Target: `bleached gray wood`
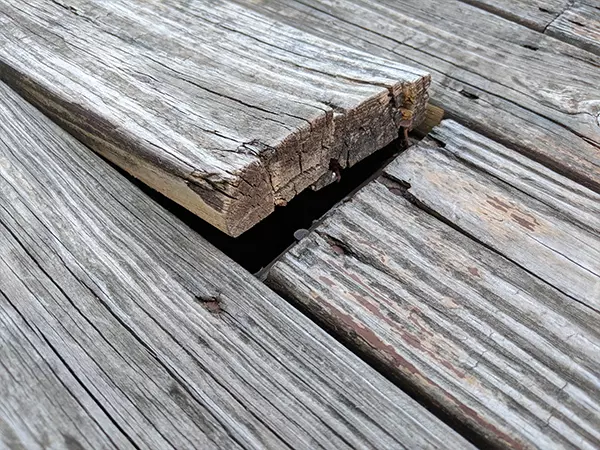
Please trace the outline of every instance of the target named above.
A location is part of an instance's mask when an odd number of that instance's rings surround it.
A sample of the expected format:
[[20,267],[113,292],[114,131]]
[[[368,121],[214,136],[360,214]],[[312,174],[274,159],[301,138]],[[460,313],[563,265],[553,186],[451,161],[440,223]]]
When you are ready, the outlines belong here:
[[309,186],[331,183],[330,161],[335,158],[342,168],[353,164],[397,138],[400,127],[411,128],[420,121],[426,107],[429,78],[424,72],[338,45],[277,22],[228,1],[134,0],[4,0],[0,5],[0,77],[89,146],[152,187],[170,197],[230,235],[237,236]]
[[600,55],[600,1],[593,6],[584,2],[576,2],[568,8],[555,20],[548,26],[545,32],[550,35],[599,55]]
[[[119,429],[115,426],[52,351],[48,344],[24,318],[19,311],[25,302],[33,300],[31,294],[23,296],[13,303],[2,292],[6,288],[0,285],[0,448],[15,449],[54,448],[80,449],[84,448],[121,449],[132,448],[131,444]],[[1,225],[0,241],[3,251],[11,247],[7,247],[6,229]],[[14,270],[6,267],[2,261],[0,269],[9,271]]]
[[572,1],[569,0],[461,0],[468,3],[501,16],[507,19],[524,25],[537,31],[542,31],[566,9]]
[[600,313],[600,195],[569,180],[519,154],[452,121],[445,121],[431,133],[432,141],[426,141],[402,155],[386,168],[387,175],[411,185],[409,193],[425,206],[455,225],[568,295]]
[[[475,7],[455,0],[440,1],[432,0],[385,0],[376,2],[367,0],[351,0],[343,2],[331,0],[272,0],[255,5],[262,11],[269,11],[273,17],[328,39],[350,45],[373,54],[416,66],[431,73],[433,81],[431,92],[432,103],[446,110],[446,115],[531,157],[583,184],[600,192],[600,84],[596,82],[600,73],[600,60],[598,56]],[[239,0],[244,5],[256,4],[248,0]]]
[[[378,362],[391,375],[488,442],[481,447],[596,449],[600,444],[600,337],[597,277],[588,277],[576,263],[597,267],[600,259],[588,260],[600,251],[599,240],[588,237],[600,219],[598,196],[507,149],[500,151],[483,138],[479,153],[473,150],[469,139],[456,143],[441,132],[457,133],[460,126],[446,121],[434,136],[447,144],[445,148],[424,144],[399,157],[381,176],[339,207],[269,270],[267,284],[296,302],[360,354]],[[488,234],[476,236],[495,248],[494,241],[515,247],[510,256],[527,266],[526,258],[539,264],[530,271],[545,277],[550,272],[554,278],[549,283],[454,228],[463,225],[462,215],[477,208],[480,223],[489,221]],[[533,219],[520,201],[523,196],[533,197],[541,192],[547,203]],[[540,246],[561,237],[566,247],[575,238],[584,238],[563,257]],[[439,184],[436,194],[449,210],[441,210],[434,201],[421,195],[424,184]],[[483,177],[493,186],[513,181],[503,192],[492,192],[471,180]],[[528,231],[531,238],[538,237],[541,243],[536,249],[518,228],[534,222],[538,231]],[[577,301],[552,286],[557,285],[575,295],[587,290],[585,301]],[[495,207],[478,201],[489,193]],[[554,210],[554,220],[542,214],[545,208]],[[505,203],[511,210],[496,211]]]
[[[94,448],[135,446],[139,448],[375,448],[470,447],[459,436],[300,313],[151,200],[108,165],[4,85],[0,86],[0,321],[11,324],[0,331],[0,338],[12,345],[0,347],[1,378],[9,383],[0,387],[0,416],[3,430],[9,430],[34,448],[69,448],[64,432],[83,444],[85,437]],[[21,382],[12,373],[35,370],[34,378]]]

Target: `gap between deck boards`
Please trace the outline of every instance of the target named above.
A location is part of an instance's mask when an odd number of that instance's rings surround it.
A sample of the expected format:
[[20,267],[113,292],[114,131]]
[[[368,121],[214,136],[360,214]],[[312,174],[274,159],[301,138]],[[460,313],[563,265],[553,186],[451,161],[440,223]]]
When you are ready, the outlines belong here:
[[[350,168],[344,169],[340,172],[340,180],[317,191],[311,190],[304,191],[284,206],[277,207],[272,214],[238,237],[229,236],[168,198],[113,165],[123,176],[136,185],[155,201],[248,271],[260,277],[268,267],[297,242],[304,231],[312,228],[319,223],[323,216],[340,202],[349,197],[364,185],[379,175],[385,166],[406,149],[403,139],[398,139]],[[410,135],[413,143],[423,136],[415,132]]]

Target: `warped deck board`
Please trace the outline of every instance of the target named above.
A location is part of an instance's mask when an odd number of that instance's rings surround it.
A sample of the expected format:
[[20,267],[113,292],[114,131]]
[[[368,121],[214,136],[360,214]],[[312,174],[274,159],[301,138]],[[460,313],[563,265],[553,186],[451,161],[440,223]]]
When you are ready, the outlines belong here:
[[4,445],[77,448],[87,440],[91,447],[146,448],[303,448],[446,447],[448,441],[453,448],[470,447],[468,443],[301,314],[150,199],[107,164],[4,85],[0,83],[0,319],[2,323],[0,355],[0,435]]
[[150,186],[168,196],[230,235],[239,235],[307,187],[323,185],[336,179],[329,166],[334,159],[343,169],[397,139],[400,127],[411,128],[422,119],[426,103],[429,78],[425,73],[330,42],[285,25],[227,1],[135,0],[6,0],[0,6],[0,77],[85,143]]
[[568,8],[554,21],[549,25],[545,32],[550,35],[599,55],[600,55],[600,0],[595,5],[589,4],[585,4],[585,2],[576,2]]
[[[267,284],[302,306],[348,345],[378,363],[393,376],[493,445],[502,448],[567,448],[592,449],[600,447],[600,314],[597,309],[600,293],[597,275],[584,272],[577,262],[598,270],[600,203],[593,192],[481,137],[476,149],[472,132],[445,120],[434,135],[439,141],[429,140],[403,154],[376,179],[339,207],[269,270]],[[464,224],[460,217],[469,209],[479,209],[480,221],[489,220],[489,236],[515,247],[514,257],[533,273],[456,229]],[[578,245],[563,256],[528,243],[521,228],[527,228],[527,234],[554,245]],[[450,212],[442,211],[421,195],[424,183],[436,184],[439,202],[447,202]],[[520,210],[524,196],[538,208],[535,218]],[[484,185],[471,182],[483,176],[492,187],[507,184],[502,192],[487,192]],[[541,193],[555,218],[539,214],[544,210],[534,197]],[[588,295],[580,302],[553,287],[557,285],[575,295]],[[493,246],[494,239],[480,233],[476,236]],[[482,205],[479,199],[491,193],[490,205]],[[537,260],[537,269],[522,259]],[[465,194],[461,199],[454,193],[463,187]]]
[[274,0],[256,3],[250,0],[237,0],[243,4],[268,12],[275,18],[336,42],[344,43],[379,56],[418,67],[431,73],[433,82],[430,94],[432,103],[446,110],[446,115],[531,157],[600,193],[600,82],[600,60],[598,56],[475,7],[455,0],[385,0],[377,2],[366,0],[351,0],[344,2],[332,0]]

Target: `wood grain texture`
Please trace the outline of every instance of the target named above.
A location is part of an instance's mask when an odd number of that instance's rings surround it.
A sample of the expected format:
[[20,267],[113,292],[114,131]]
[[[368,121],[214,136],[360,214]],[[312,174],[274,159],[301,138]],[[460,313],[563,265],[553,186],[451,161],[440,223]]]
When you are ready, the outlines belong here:
[[232,236],[239,235],[307,187],[317,183],[322,186],[335,179],[329,163],[335,158],[342,167],[350,166],[397,138],[400,127],[411,128],[420,121],[426,106],[429,78],[424,72],[331,43],[227,1],[135,0],[6,0],[0,6],[0,77],[84,142],[122,168]]
[[452,121],[446,121],[432,132],[433,141],[427,141],[402,155],[386,168],[386,174],[411,186],[409,192],[422,204],[456,226],[581,303],[600,313],[600,195],[562,177],[521,155]]
[[273,0],[258,2],[251,0],[239,0],[242,4],[254,6],[280,20],[334,41],[347,44],[376,55],[415,66],[431,73],[433,81],[430,93],[433,104],[445,110],[447,118],[452,118],[490,137],[535,159],[600,193],[600,84],[596,82],[600,73],[600,58],[596,55],[502,18],[476,7],[457,1],[384,0],[379,2],[364,0],[337,1],[333,0]]
[[555,20],[548,26],[545,32],[550,35],[599,55],[600,55],[600,1],[594,5],[581,2],[576,2],[568,8]]
[[265,286],[152,201],[107,164],[5,86],[0,83],[0,321],[7,325],[0,328],[0,378],[8,384],[0,386],[0,435],[11,448],[78,448],[77,441],[84,447],[153,448],[374,448],[445,448],[449,441],[452,448],[471,447],[460,437]]
[[542,31],[566,9],[572,1],[568,0],[468,0],[461,0],[510,20],[526,26],[537,31]]
[[[87,448],[120,449],[132,448],[131,444],[78,381],[67,369],[33,324],[27,322],[19,311],[26,302],[33,300],[29,292],[14,301],[4,296],[6,275],[2,275],[0,298],[0,447],[10,449],[56,448],[78,449]],[[0,243],[3,252],[14,249],[8,242],[5,229],[1,226]],[[0,268],[8,274],[15,268],[7,268],[2,260]]]
[[[483,140],[479,153],[471,150],[472,143],[451,141],[444,133],[458,132],[459,126],[446,120],[435,135],[447,144],[438,148],[433,140],[410,150],[384,171],[384,176],[364,187],[356,196],[343,203],[271,269],[266,283],[287,297],[294,300],[360,354],[375,360],[390,374],[487,441],[483,447],[596,449],[600,444],[600,314],[590,306],[598,303],[598,289],[577,264],[599,252],[598,240],[591,240],[583,229],[599,220],[597,195],[506,149],[501,152]],[[512,209],[501,214],[495,207],[480,211],[480,218],[494,224],[487,228],[502,245],[514,236],[515,259],[536,258],[540,269],[526,270],[492,249],[458,231],[455,224],[463,225],[462,214],[481,205],[479,198],[488,191],[471,180],[484,176],[491,186],[507,185],[503,192],[494,192],[494,204]],[[588,237],[562,259],[550,250],[536,249],[521,236],[518,228],[536,220],[540,223],[528,234],[550,242],[553,232],[560,238]],[[521,198],[527,195],[530,204],[536,204],[535,192],[543,192],[556,217],[550,223],[546,216],[531,217],[521,208]],[[451,205],[450,215],[422,196],[422,184],[444,178],[446,182],[437,192],[440,201]],[[577,301],[554,287],[568,281],[573,284],[569,292],[588,290],[586,301]],[[465,205],[455,194],[458,186],[469,188],[472,205]],[[549,283],[530,271],[556,276]],[[545,262],[532,252],[544,251]],[[572,264],[564,260],[568,256],[576,258]],[[598,266],[599,258],[587,263]],[[428,157],[417,160],[418,152]],[[487,243],[493,240],[477,235]]]

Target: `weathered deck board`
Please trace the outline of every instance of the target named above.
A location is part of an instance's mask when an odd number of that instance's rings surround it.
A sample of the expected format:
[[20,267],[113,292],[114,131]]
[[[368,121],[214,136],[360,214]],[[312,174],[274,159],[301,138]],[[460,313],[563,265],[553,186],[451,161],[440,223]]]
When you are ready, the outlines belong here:
[[410,128],[421,120],[427,99],[426,89],[430,79],[424,72],[331,43],[226,1],[134,0],[6,0],[0,6],[0,77],[83,141],[122,168],[232,236],[239,235],[300,192],[315,183],[321,186],[335,179],[329,168],[333,158],[343,167],[351,165],[397,138],[400,126]]
[[432,211],[563,292],[600,313],[600,195],[595,193],[516,153],[452,121],[447,121],[432,131],[431,136],[436,140],[435,145],[424,143],[396,159],[386,170],[387,175],[410,185],[410,194]]
[[466,3],[473,5],[500,16],[579,47],[596,54],[600,56],[600,2],[596,0],[513,0],[509,1],[495,0],[460,0]]
[[547,34],[553,36],[594,53],[600,56],[600,2],[597,2],[595,6],[581,2],[576,2],[568,8],[555,20],[550,24],[546,30]]
[[[31,300],[31,294],[24,295],[14,304],[2,293],[5,289],[3,285],[0,294],[0,448],[23,449],[46,448],[49,443],[54,448],[89,448],[120,449],[131,448],[131,444],[122,433],[110,420],[62,363],[46,342],[24,318],[19,311],[24,303]],[[4,227],[0,226],[0,246],[3,250],[14,249],[8,241]],[[4,261],[0,261],[0,270],[10,273],[12,269],[5,266]]]
[[[331,213],[318,227],[272,267],[266,283],[305,308],[359,353],[379,362],[388,372],[494,445],[503,448],[565,448],[596,449],[600,443],[600,314],[596,308],[600,294],[598,278],[585,273],[577,263],[598,269],[600,249],[597,224],[600,220],[598,195],[506,149],[501,149],[480,137],[478,152],[472,135],[451,122],[444,122],[435,135],[447,145],[439,148],[432,139],[400,156],[381,176]],[[454,228],[463,226],[462,214],[475,208],[490,225],[487,230],[501,245],[509,242],[518,250],[508,255],[547,279],[549,283]],[[565,239],[564,247],[579,237],[577,248],[562,255],[532,245],[514,221],[525,223],[540,222],[526,234],[552,246],[554,237]],[[497,212],[493,206],[483,208],[479,198],[487,193],[483,185],[471,181],[483,177],[495,188],[506,183],[505,190],[491,194],[495,206],[507,205],[507,211]],[[439,185],[436,195],[450,206],[447,213],[422,195],[424,183]],[[520,210],[524,196],[537,207],[535,220]],[[554,285],[581,297],[587,288],[587,297],[580,302],[559,291]],[[476,236],[493,246],[495,241],[482,232]],[[534,196],[542,192],[547,204],[540,206]],[[545,208],[554,210],[554,218],[541,215]],[[463,199],[454,194],[461,186],[465,192]],[[537,269],[525,260],[529,257],[540,265]],[[461,142],[450,138],[456,132]]]
[[570,0],[465,0],[461,0],[463,1],[503,17],[509,20],[519,23],[535,30],[543,32],[550,23],[554,20],[568,7]]
[[[0,83],[0,318],[4,323],[0,337],[11,344],[0,347],[1,379],[0,423],[2,439],[23,444],[38,442],[40,447],[66,447],[70,438],[81,443],[86,439],[102,448],[112,443],[120,448],[235,448],[239,447],[300,448],[447,447],[470,446],[460,437],[266,287],[153,202],[106,163]],[[16,372],[35,372],[22,382]]]
[[[596,55],[499,17],[476,7],[454,0],[443,1],[387,0],[376,2],[365,0],[336,1],[332,0],[271,0],[255,6],[281,20],[337,42],[341,42],[383,57],[410,64],[430,72],[433,80],[431,92],[432,103],[443,108],[448,118],[453,118],[486,135],[526,154],[600,193],[600,84],[596,82],[600,72],[600,58]],[[238,0],[245,5],[254,4],[249,0]]]

